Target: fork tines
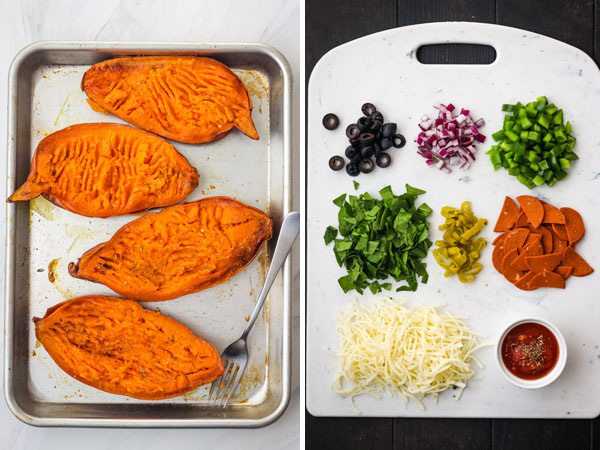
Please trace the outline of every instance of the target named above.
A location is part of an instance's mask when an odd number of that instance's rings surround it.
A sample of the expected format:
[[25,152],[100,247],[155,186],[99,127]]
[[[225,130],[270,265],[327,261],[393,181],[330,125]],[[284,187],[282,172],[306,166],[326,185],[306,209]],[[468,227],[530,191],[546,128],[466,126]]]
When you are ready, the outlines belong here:
[[243,371],[239,365],[229,361],[225,361],[224,371],[223,375],[212,382],[208,400],[213,403],[221,406],[225,408],[234,392],[237,390]]

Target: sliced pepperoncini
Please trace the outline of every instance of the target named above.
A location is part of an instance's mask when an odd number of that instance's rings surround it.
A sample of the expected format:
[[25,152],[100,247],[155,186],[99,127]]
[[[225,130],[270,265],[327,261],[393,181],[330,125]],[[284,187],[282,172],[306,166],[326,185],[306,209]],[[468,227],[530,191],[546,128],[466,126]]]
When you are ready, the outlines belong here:
[[441,215],[446,218],[445,223],[439,226],[439,230],[444,232],[443,239],[435,242],[437,248],[432,253],[440,266],[445,269],[444,277],[449,277],[456,274],[462,283],[471,283],[484,266],[477,261],[480,257],[480,251],[488,244],[484,238],[473,239],[487,224],[487,219],[483,218],[478,219],[472,212],[470,202],[464,201],[459,209],[447,206],[442,208]]

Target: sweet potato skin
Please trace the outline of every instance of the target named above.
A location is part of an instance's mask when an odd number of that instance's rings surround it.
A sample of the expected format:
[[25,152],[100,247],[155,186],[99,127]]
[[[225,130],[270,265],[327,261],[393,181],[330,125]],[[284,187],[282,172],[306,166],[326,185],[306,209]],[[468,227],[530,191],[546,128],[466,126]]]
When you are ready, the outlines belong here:
[[75,213],[90,217],[107,217],[132,213],[173,204],[185,199],[198,185],[198,173],[170,143],[150,133],[125,125],[109,123],[91,123],[71,126],[51,134],[42,140],[36,149],[27,181],[9,197],[8,202],[29,200],[41,195],[56,205]]
[[36,336],[52,358],[65,372],[77,380],[106,392],[147,400],[155,400],[179,396],[199,386],[213,381],[224,373],[223,363],[214,346],[193,334],[187,327],[157,312],[144,309],[135,301],[105,296],[83,296],[66,301],[48,309],[43,318],[34,318]]
[[118,117],[136,126],[167,138],[182,142],[196,144],[214,141],[223,137],[234,127],[254,140],[259,138],[251,117],[252,106],[250,97],[243,83],[228,67],[210,58],[187,56],[149,56],[145,57],[125,57],[112,59],[95,64],[85,74],[82,81],[82,88],[93,102]]
[[162,301],[200,291],[228,280],[251,262],[256,256],[262,246],[272,236],[272,219],[259,210],[227,197],[211,197],[196,201],[173,206],[156,213],[147,214],[121,228],[110,240],[87,251],[76,264],[69,263],[69,271],[72,276],[102,283],[124,297],[141,301]]

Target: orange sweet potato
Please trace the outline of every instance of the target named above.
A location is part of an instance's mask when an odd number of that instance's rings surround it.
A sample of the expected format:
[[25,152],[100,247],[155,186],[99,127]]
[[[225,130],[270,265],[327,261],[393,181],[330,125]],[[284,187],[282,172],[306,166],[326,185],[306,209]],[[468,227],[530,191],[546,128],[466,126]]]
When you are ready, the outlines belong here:
[[253,260],[262,246],[272,236],[272,219],[259,210],[227,197],[212,197],[197,201],[169,207],[157,213],[150,213],[122,227],[110,240],[87,251],[76,264],[69,263],[69,271],[72,276],[102,283],[124,297],[141,301],[158,301],[167,300],[202,290],[223,282],[235,275]]
[[579,241],[584,236],[585,232],[585,228],[581,216],[578,212],[571,208],[564,207],[559,210],[565,215],[565,225],[566,233],[568,237],[569,245],[573,245]]
[[210,58],[187,56],[150,56],[146,57],[124,57],[107,60],[93,65],[85,74],[82,81],[82,88],[95,103],[116,116],[138,127],[176,141],[196,144],[214,141],[223,137],[234,127],[254,140],[259,138],[251,117],[252,106],[250,97],[243,83],[228,67]]
[[43,318],[34,318],[36,336],[58,366],[75,379],[106,392],[142,399],[153,400],[178,396],[214,380],[224,373],[223,363],[213,345],[196,336],[185,326],[157,312],[144,309],[135,301],[103,296],[83,296],[66,301],[48,309]]
[[75,213],[91,217],[106,217],[126,214],[177,203],[186,197],[198,186],[198,173],[176,149],[164,139],[130,126],[106,123],[75,125],[53,133],[41,141],[35,152],[27,181],[9,197],[8,202],[29,200],[42,195],[55,204]]
[[544,215],[544,209],[542,203],[537,199],[531,196],[524,195],[517,197],[517,201],[523,210],[528,220],[531,224],[533,228],[538,228],[542,222]]
[[497,221],[494,228],[494,232],[499,232],[507,230],[511,228],[514,224],[517,218],[518,208],[516,204],[512,198],[506,196],[503,206]]

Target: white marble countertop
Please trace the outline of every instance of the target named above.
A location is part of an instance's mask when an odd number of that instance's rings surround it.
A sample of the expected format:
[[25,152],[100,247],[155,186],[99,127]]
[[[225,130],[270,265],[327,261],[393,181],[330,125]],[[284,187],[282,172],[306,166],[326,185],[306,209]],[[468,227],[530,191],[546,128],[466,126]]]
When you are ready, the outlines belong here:
[[[293,161],[294,167],[299,167],[299,84],[300,74],[299,51],[300,13],[298,0],[219,0],[107,0],[88,2],[73,0],[14,0],[3,3],[0,18],[0,137],[0,143],[6,143],[7,82],[9,65],[16,53],[27,44],[40,40],[82,40],[256,42],[272,45],[286,57],[292,68],[294,80],[294,130]],[[266,428],[251,430],[140,429],[36,428],[23,424],[12,415],[4,401],[0,401],[0,449],[7,450],[38,449],[81,449],[83,443],[86,450],[107,449],[149,450],[170,448],[185,449],[211,448],[220,450],[235,449],[298,449],[300,444],[299,427],[300,418],[299,395],[299,283],[298,246],[297,242],[294,255],[293,362],[292,398],[289,407],[279,420]],[[294,208],[299,209],[299,181],[296,175],[294,182]],[[0,235],[5,236],[5,209],[0,207]],[[6,170],[6,162],[3,156],[0,160],[0,170],[4,181]],[[0,182],[0,198],[6,198],[5,183]],[[3,308],[0,308],[0,323],[4,323]],[[4,285],[4,274],[1,270],[0,279]],[[4,251],[0,256],[4,268]]]

